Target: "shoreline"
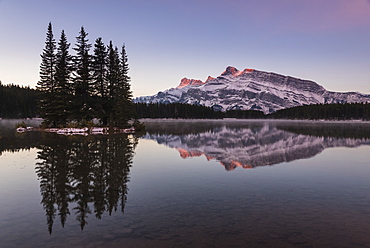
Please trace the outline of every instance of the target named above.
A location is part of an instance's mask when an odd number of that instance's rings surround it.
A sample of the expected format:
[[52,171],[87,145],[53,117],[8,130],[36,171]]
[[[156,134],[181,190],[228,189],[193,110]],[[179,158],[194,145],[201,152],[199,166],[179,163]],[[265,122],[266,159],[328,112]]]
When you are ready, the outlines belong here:
[[132,134],[136,132],[135,128],[133,127],[128,128],[124,129],[113,127],[114,128],[104,127],[93,127],[87,128],[89,127],[79,128],[49,128],[29,127],[18,127],[17,129],[16,127],[16,132],[21,133],[32,131],[44,132],[61,134],[62,135],[102,135],[123,133],[128,134]]

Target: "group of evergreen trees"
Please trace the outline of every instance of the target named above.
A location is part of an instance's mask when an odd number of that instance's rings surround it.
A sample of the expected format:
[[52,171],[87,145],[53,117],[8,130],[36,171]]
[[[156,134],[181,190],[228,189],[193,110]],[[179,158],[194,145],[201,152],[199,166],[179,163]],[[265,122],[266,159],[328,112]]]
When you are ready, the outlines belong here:
[[28,87],[21,87],[17,85],[3,85],[0,80],[0,118],[31,118],[36,116],[37,112],[37,106],[36,102],[37,96],[37,91]]
[[83,125],[95,118],[99,119],[102,124],[117,127],[124,127],[128,126],[128,121],[135,116],[134,110],[132,104],[132,93],[130,89],[130,78],[128,75],[128,60],[124,44],[120,52],[111,40],[108,46],[104,44],[101,37],[97,38],[95,42],[92,55],[90,51],[93,45],[88,42],[88,34],[82,26],[74,48],[75,54],[71,55],[69,50],[70,44],[67,40],[64,30],[62,30],[59,41],[57,45],[53,35],[52,24],[49,23],[46,36],[45,47],[41,55],[40,78],[37,88],[42,94],[40,105],[40,117],[44,118],[44,125],[53,127],[64,126],[70,123],[75,123]]

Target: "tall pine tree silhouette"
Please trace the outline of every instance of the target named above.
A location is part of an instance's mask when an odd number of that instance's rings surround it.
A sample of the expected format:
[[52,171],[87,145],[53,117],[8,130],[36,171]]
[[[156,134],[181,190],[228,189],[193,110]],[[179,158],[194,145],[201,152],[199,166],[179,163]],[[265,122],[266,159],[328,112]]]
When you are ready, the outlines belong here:
[[95,40],[94,48],[93,63],[93,94],[97,102],[97,116],[101,121],[102,125],[107,125],[109,116],[108,113],[108,93],[107,70],[107,48],[103,42],[101,36]]
[[94,116],[91,95],[92,72],[91,67],[92,65],[91,56],[89,53],[91,46],[88,42],[87,36],[88,34],[82,26],[77,39],[75,47],[73,48],[76,52],[76,54],[73,58],[74,66],[73,88],[75,97],[74,102],[74,111],[73,118],[79,122],[90,121]]
[[72,72],[72,57],[69,53],[70,42],[68,43],[64,30],[62,30],[60,38],[58,45],[56,57],[55,80],[54,98],[53,101],[54,108],[52,113],[49,114],[52,116],[58,126],[65,126],[70,118],[71,112],[71,87],[70,77]]
[[107,53],[105,44],[103,42],[101,37],[100,37],[95,40],[94,48],[93,63],[92,62],[93,68],[93,85],[94,95],[96,95],[102,97],[106,97],[108,92],[106,79],[107,69]]
[[55,89],[55,73],[56,51],[56,44],[53,33],[52,26],[51,22],[50,22],[47,29],[46,39],[45,43],[45,47],[41,55],[40,76],[40,80],[37,85],[38,90],[42,93],[42,96],[39,104],[40,106],[40,117],[44,118],[44,124],[49,125],[55,126],[57,121],[53,119],[53,113],[54,109],[53,102],[53,96]]
[[113,101],[114,106],[113,109],[113,114],[114,126],[121,128],[129,127],[129,120],[135,119],[135,114],[134,108],[132,102],[132,93],[130,87],[130,78],[128,75],[129,68],[128,64],[128,60],[125,48],[123,44],[120,56],[119,67],[119,79],[115,87],[115,93]]
[[113,42],[111,40],[108,46],[107,67],[107,73],[108,95],[108,102],[106,107],[107,115],[109,118],[108,123],[110,126],[114,126],[114,118],[116,117],[114,114],[114,100],[116,96],[117,92],[117,87],[119,83],[120,77],[120,63],[118,50],[117,48],[113,46]]

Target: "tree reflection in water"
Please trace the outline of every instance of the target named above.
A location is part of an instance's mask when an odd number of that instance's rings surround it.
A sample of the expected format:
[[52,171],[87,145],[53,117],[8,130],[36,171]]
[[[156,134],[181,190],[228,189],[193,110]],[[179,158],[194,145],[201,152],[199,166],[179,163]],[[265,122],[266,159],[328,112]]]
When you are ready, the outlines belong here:
[[[40,184],[40,189],[42,197],[42,204],[46,212],[47,222],[49,233],[51,234],[55,218],[58,215],[63,228],[68,216],[73,212],[82,229],[88,224],[87,220],[90,215],[94,214],[96,218],[100,219],[105,211],[110,214],[119,208],[123,213],[124,211],[128,191],[127,184],[129,181],[129,174],[133,159],[135,148],[137,144],[137,139],[131,135],[91,136],[66,136],[49,134],[45,134],[44,141],[40,147],[36,171]],[[71,210],[71,205],[75,206]]]

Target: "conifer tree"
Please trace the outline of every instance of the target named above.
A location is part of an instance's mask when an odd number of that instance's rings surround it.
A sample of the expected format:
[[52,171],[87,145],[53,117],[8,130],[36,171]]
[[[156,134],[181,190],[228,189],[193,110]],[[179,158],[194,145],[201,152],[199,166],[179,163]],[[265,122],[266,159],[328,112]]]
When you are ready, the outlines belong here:
[[100,37],[95,40],[94,48],[93,63],[93,85],[94,95],[96,95],[102,97],[106,97],[107,95],[107,84],[106,80],[107,68],[107,53],[105,44],[103,42],[101,37]]
[[45,43],[45,48],[43,49],[43,53],[39,56],[41,56],[40,75],[40,80],[38,83],[38,89],[42,91],[53,92],[55,84],[55,67],[56,53],[55,55],[56,48],[56,44],[53,33],[51,21],[48,26],[47,33],[47,35]]
[[54,111],[55,119],[58,125],[64,126],[70,118],[71,113],[71,91],[70,78],[72,71],[72,57],[69,53],[70,42],[68,43],[64,30],[62,30],[57,50],[56,59],[55,85],[54,101]]
[[[115,94],[113,100],[113,114],[114,118],[113,118],[115,126],[121,128],[128,126],[128,121],[134,117],[134,108],[132,102],[132,93],[130,89],[130,78],[128,75],[129,68],[128,64],[128,60],[125,48],[123,44],[119,60],[119,70],[118,81],[115,87]],[[116,50],[118,54],[117,47],[116,49]]]
[[115,48],[111,40],[108,46],[107,69],[107,76],[108,94],[109,98],[113,98],[115,95],[117,86],[119,81],[120,73],[119,74],[120,67],[119,63],[120,63],[118,50],[116,46]]
[[101,36],[95,40],[94,48],[93,63],[93,86],[92,84],[94,99],[96,99],[97,107],[97,116],[100,120],[103,125],[107,125],[109,115],[107,115],[108,109],[108,94],[107,71],[107,48],[103,42]]
[[108,89],[107,103],[105,108],[106,112],[106,116],[107,116],[109,120],[108,121],[109,125],[113,126],[114,124],[113,120],[115,116],[114,113],[114,100],[116,96],[117,88],[117,86],[119,82],[120,73],[119,72],[120,67],[119,64],[120,63],[118,50],[115,46],[114,48],[112,41],[111,40],[109,44],[107,47],[108,52],[107,57],[107,78],[106,76]]
[[80,122],[91,120],[93,117],[93,107],[92,100],[90,96],[92,90],[91,87],[92,78],[91,75],[91,55],[88,53],[92,45],[88,43],[87,34],[83,26],[82,26],[76,41],[76,45],[73,49],[77,52],[73,59],[74,63],[74,76],[73,80],[74,84],[73,88],[75,97],[74,102],[74,119]]
[[40,76],[40,80],[37,85],[38,90],[41,91],[42,95],[40,103],[40,117],[44,118],[44,123],[48,125],[56,125],[55,121],[52,116],[53,106],[53,96],[55,88],[55,70],[56,52],[55,54],[56,47],[56,43],[53,34],[52,26],[51,21],[48,26],[45,44],[45,49],[44,47],[43,52],[41,55]]
[[[131,79],[128,75],[129,69],[128,62],[128,58],[125,47],[125,44],[123,44],[121,51],[121,56],[120,60],[121,64],[121,74],[122,82],[128,86],[128,90],[130,91],[130,88],[129,90],[130,86],[129,83]],[[130,101],[132,96],[131,92],[130,92],[131,96],[130,97]]]
[[55,75],[56,83],[56,89],[58,92],[62,92],[65,94],[70,94],[72,89],[71,90],[70,79],[72,71],[72,57],[69,53],[70,42],[69,44],[68,42],[64,30],[62,30],[61,33],[60,39],[58,43],[58,47],[56,57],[56,77]]

